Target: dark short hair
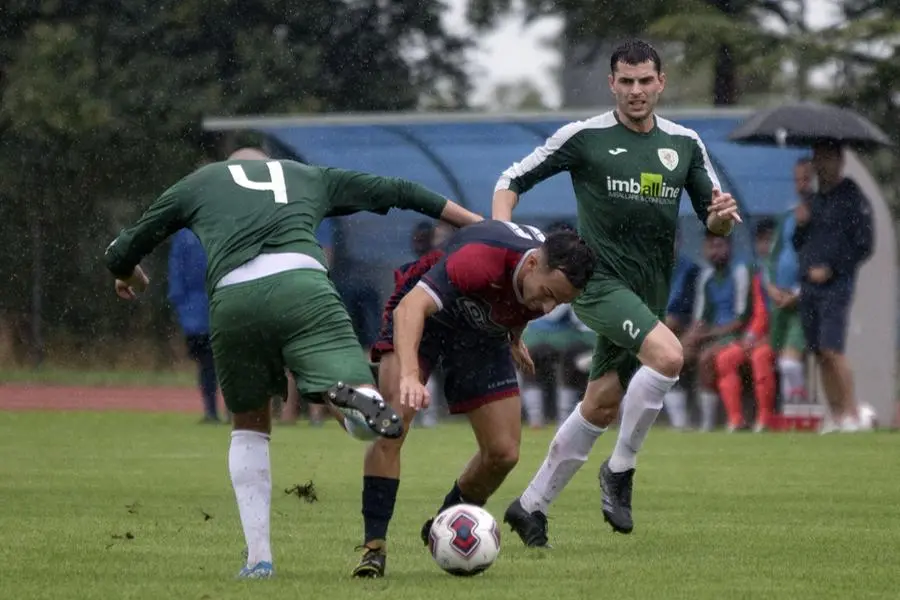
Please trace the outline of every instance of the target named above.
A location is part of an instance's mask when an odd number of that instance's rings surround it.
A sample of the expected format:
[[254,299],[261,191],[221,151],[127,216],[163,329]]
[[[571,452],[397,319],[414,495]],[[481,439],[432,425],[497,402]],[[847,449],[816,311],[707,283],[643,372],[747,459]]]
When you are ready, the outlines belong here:
[[660,56],[654,48],[648,43],[639,39],[633,39],[625,42],[617,47],[613,52],[610,59],[610,72],[614,74],[616,71],[616,67],[619,62],[634,66],[649,61],[653,63],[657,73],[661,73],[662,69],[662,64]]
[[546,233],[552,233],[558,231],[566,230],[571,231],[575,231],[576,229],[572,224],[567,221],[553,221],[545,230]]
[[775,220],[769,217],[765,217],[758,221],[755,227],[755,237],[758,238],[766,235],[770,235],[776,230],[776,224]]
[[593,274],[597,259],[594,252],[576,232],[569,230],[561,230],[548,234],[541,248],[549,270],[561,270],[574,288],[579,290],[583,289]]

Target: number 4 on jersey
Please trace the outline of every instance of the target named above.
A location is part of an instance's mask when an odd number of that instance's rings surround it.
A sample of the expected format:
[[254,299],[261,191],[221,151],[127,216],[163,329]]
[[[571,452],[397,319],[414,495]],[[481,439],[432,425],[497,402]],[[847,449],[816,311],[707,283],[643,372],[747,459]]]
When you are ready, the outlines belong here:
[[266,163],[268,169],[270,174],[270,181],[265,181],[261,182],[248,180],[249,179],[242,165],[229,165],[229,170],[232,177],[236,184],[247,189],[259,191],[271,191],[274,195],[275,202],[279,204],[288,204],[288,198],[282,165],[276,161],[271,161]]

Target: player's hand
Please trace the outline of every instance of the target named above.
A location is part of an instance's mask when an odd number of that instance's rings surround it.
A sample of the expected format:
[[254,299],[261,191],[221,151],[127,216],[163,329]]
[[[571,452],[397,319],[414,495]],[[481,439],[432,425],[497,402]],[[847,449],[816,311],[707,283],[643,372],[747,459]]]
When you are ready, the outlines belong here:
[[534,374],[535,370],[535,365],[525,344],[520,338],[511,343],[511,348],[512,356],[519,370],[526,374]]
[[718,221],[723,223],[731,221],[738,223],[742,223],[742,219],[739,214],[737,201],[728,193],[723,193],[720,189],[714,188],[712,194],[712,201],[707,211]]
[[134,289],[126,282],[117,278],[115,281],[115,291],[118,296],[123,299],[128,300],[134,300],[137,296]]
[[124,280],[116,279],[115,284],[115,290],[117,295],[122,298],[128,300],[134,300],[137,296],[137,294],[145,291],[149,283],[149,279],[140,266],[136,266],[131,276]]
[[402,407],[408,407],[417,410],[428,407],[430,403],[430,395],[426,387],[419,379],[418,375],[401,376],[400,383],[400,403]]

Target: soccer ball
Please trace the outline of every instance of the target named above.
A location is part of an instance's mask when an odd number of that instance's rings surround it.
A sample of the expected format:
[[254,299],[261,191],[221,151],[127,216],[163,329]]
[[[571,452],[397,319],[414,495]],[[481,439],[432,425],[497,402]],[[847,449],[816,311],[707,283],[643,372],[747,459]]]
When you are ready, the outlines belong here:
[[497,522],[489,512],[477,506],[466,504],[461,504],[449,508],[439,514],[434,520],[429,533],[429,548],[435,561],[441,569],[455,576],[471,576],[481,573],[493,564],[500,552],[500,532]]

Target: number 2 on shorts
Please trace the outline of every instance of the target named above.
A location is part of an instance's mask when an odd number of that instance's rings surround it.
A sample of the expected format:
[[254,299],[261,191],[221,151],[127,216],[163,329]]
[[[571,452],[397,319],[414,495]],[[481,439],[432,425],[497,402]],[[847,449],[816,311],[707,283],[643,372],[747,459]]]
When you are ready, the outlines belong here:
[[634,323],[630,320],[625,320],[622,324],[622,328],[632,339],[636,339],[639,334],[641,330],[639,328],[635,328]]

